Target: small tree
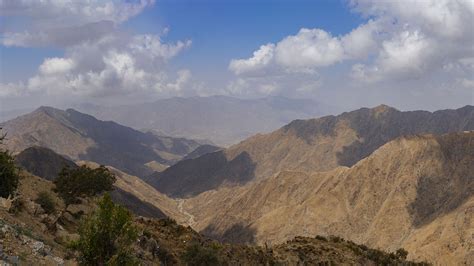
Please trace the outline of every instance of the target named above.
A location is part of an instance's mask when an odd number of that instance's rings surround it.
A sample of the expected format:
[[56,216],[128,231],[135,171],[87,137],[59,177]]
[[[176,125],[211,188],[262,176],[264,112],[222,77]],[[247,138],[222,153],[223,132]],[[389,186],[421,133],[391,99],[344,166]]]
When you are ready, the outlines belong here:
[[37,199],[34,201],[37,203],[43,208],[45,212],[49,214],[54,212],[56,209],[55,203],[50,193],[44,191],[39,193]]
[[68,167],[63,168],[54,182],[56,186],[56,191],[66,204],[67,205],[78,202],[78,197],[93,196],[105,191],[109,191],[113,189],[113,184],[117,178],[105,167],[101,166],[95,169],[92,169],[86,166],[82,166],[75,169],[66,168]]
[[[0,197],[7,198],[13,195],[16,190],[18,186],[19,177],[18,174],[17,169],[14,163],[14,159],[7,150],[0,150]],[[0,133],[0,145],[5,137],[6,136]]]
[[80,252],[79,260],[81,264],[88,265],[134,265],[137,263],[130,253],[131,245],[137,240],[138,234],[132,220],[132,216],[128,210],[113,203],[109,194],[105,194],[102,199],[98,202],[98,209],[91,215],[85,219],[78,230],[80,237],[77,241],[72,243],[72,247]]
[[402,260],[406,260],[406,259],[408,255],[408,251],[404,250],[406,249],[400,248],[398,250],[397,249],[395,254],[398,258]]

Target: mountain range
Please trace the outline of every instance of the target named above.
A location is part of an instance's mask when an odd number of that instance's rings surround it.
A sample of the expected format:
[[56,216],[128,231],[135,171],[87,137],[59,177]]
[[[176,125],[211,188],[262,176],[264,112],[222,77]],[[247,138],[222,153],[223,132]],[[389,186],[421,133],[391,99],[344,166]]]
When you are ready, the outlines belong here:
[[46,147],[72,160],[85,160],[111,166],[131,174],[139,176],[145,176],[154,172],[153,168],[145,165],[154,162],[165,165],[173,164],[201,145],[199,142],[182,138],[175,138],[157,135],[150,132],[146,133],[126,127],[111,121],[101,121],[92,116],[81,113],[73,109],[61,110],[50,107],[41,107],[30,113],[2,123],[2,127],[7,136],[5,142],[6,147],[13,153],[18,153],[29,147],[35,146]]
[[297,118],[310,118],[333,112],[336,109],[308,99],[292,99],[278,96],[255,99],[242,99],[226,96],[212,96],[210,97],[192,97],[184,98],[178,97],[159,100],[154,102],[110,107],[87,104],[75,106],[78,110],[87,113],[104,120],[111,120],[130,127],[141,130],[145,129],[158,131],[165,135],[202,140],[209,140],[219,146],[227,146],[235,143],[259,132],[270,132]]
[[306,172],[327,171],[339,166],[352,166],[389,141],[401,136],[430,133],[439,134],[469,130],[474,130],[474,106],[468,106],[454,110],[443,110],[435,112],[420,111],[402,112],[383,104],[372,109],[364,108],[350,112],[343,113],[337,116],[327,116],[316,119],[302,120],[295,120],[283,127],[273,132],[266,134],[258,134],[224,150],[209,154],[190,160],[182,161],[165,170],[148,178],[150,183],[160,191],[171,196],[180,197],[194,196],[204,191],[214,189],[225,183],[231,183],[241,184],[254,180],[260,180],[268,178],[281,171],[290,170]]
[[240,243],[257,243],[270,245],[283,242],[295,236],[336,235],[370,246],[392,251],[402,247],[410,252],[410,259],[457,265],[469,264],[474,259],[472,234],[474,225],[474,131],[463,133],[452,133],[440,136],[430,135],[420,135],[398,138],[385,144],[370,155],[349,168],[342,166],[324,172],[286,170],[257,182],[250,182],[241,186],[221,186],[185,200],[184,208],[193,218],[193,228],[221,240]]
[[[336,235],[370,247],[392,252],[400,248],[408,250],[410,260],[432,262],[442,264],[467,264],[474,260],[474,230],[474,106],[467,106],[452,110],[403,112],[384,104],[373,108],[364,108],[334,116],[292,121],[273,132],[255,135],[224,149],[192,140],[162,136],[154,131],[143,132],[112,122],[106,122],[71,109],[65,111],[44,107],[24,116],[6,122],[3,126],[8,134],[6,144],[8,148],[26,158],[39,157],[28,147],[37,146],[50,148],[51,152],[41,149],[42,157],[61,162],[52,151],[81,164],[95,167],[99,164],[107,165],[118,177],[113,199],[142,215],[152,217],[167,216],[209,237],[227,242],[257,244],[275,246],[299,236],[307,237]],[[54,163],[50,171],[42,171],[48,174],[57,170],[58,163]],[[48,161],[41,160],[28,171],[36,170],[35,166]]]

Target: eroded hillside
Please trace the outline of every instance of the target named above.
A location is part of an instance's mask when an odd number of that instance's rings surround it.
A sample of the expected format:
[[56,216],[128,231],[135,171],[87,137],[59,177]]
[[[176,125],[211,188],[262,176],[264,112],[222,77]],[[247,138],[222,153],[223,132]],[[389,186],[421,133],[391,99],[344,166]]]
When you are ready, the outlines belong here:
[[474,131],[439,136],[421,135],[398,138],[382,146],[371,155],[349,168],[341,167],[324,172],[283,171],[259,182],[252,182],[243,186],[224,187],[203,193],[185,201],[185,209],[194,215],[197,223],[193,228],[224,240],[236,242],[278,243],[299,235],[338,235],[351,240],[387,250],[394,250],[401,246],[409,250],[411,259],[434,261],[442,263],[466,263],[472,260],[474,243],[471,237],[474,225]]
[[141,176],[145,176],[152,173],[153,169],[145,164],[154,162],[166,165],[174,163],[201,145],[197,142],[192,140],[159,136],[151,133],[144,133],[118,124],[114,122],[98,120],[91,116],[69,109],[65,111],[49,107],[42,107],[32,112],[1,124],[7,136],[5,143],[7,148],[14,153],[20,152],[27,148],[34,146],[46,147],[73,160],[87,160],[115,167],[130,174]]
[[262,134],[254,136],[221,152],[206,155],[184,163],[177,164],[154,176],[156,180],[151,179],[150,183],[160,191],[171,196],[180,197],[187,197],[196,195],[207,190],[215,189],[224,184],[240,184],[254,180],[260,180],[271,177],[278,172],[289,170],[308,172],[321,171],[327,171],[340,166],[352,166],[389,141],[401,136],[430,133],[441,134],[466,130],[474,130],[474,106],[468,106],[454,110],[443,110],[432,113],[425,111],[402,112],[388,106],[382,105],[371,109],[365,108],[335,116],[329,116],[316,119],[304,120],[296,120],[278,130],[268,134]]

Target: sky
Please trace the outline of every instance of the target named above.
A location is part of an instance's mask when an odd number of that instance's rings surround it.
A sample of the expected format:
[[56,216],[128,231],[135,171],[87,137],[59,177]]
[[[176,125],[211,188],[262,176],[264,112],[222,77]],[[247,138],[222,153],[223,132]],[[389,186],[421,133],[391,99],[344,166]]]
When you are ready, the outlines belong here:
[[4,110],[36,107],[40,105],[64,106],[85,103],[112,105],[142,102],[171,97],[226,95],[244,98],[257,98],[275,95],[296,98],[308,98],[347,110],[364,106],[373,106],[384,103],[404,110],[457,108],[474,102],[474,2],[470,0],[313,0],[220,0],[0,0],[0,109]]

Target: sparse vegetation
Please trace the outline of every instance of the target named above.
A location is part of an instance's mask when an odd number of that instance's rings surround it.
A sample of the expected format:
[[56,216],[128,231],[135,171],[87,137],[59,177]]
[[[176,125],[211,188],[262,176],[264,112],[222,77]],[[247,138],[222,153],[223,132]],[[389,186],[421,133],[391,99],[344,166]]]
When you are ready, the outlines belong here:
[[[17,188],[19,179],[17,169],[14,163],[14,159],[11,155],[8,150],[0,150],[0,197],[6,198],[13,195]],[[1,144],[5,136],[6,135],[0,135],[0,144]]]
[[404,250],[406,249],[401,248],[397,250],[396,253],[395,253],[398,258],[404,260],[406,259],[408,255],[408,251]]
[[328,241],[326,237],[318,235],[314,238],[318,240],[327,242]]
[[39,193],[37,199],[34,201],[37,203],[42,207],[45,212],[49,214],[54,212],[56,209],[56,205],[50,193],[44,191]]
[[10,213],[17,214],[24,210],[25,206],[25,202],[24,202],[23,198],[19,197],[17,197],[13,199],[12,204],[9,210]]
[[190,266],[219,265],[219,261],[217,252],[218,250],[214,247],[206,247],[197,242],[193,242],[187,247],[186,251],[183,255],[183,260],[186,264]]
[[117,178],[104,166],[101,166],[95,169],[92,169],[86,166],[83,166],[76,169],[63,168],[54,182],[56,186],[56,190],[59,195],[67,205],[78,202],[78,197],[93,196],[105,191],[109,191],[113,189],[113,184]]
[[98,203],[98,209],[91,215],[85,219],[79,229],[80,239],[72,243],[71,247],[79,252],[79,262],[84,265],[137,265],[135,259],[130,251],[132,245],[138,238],[137,230],[133,224],[132,216],[130,212],[124,208],[113,203],[109,195],[106,193]]

